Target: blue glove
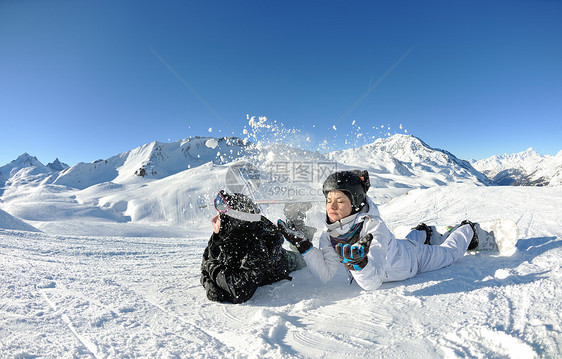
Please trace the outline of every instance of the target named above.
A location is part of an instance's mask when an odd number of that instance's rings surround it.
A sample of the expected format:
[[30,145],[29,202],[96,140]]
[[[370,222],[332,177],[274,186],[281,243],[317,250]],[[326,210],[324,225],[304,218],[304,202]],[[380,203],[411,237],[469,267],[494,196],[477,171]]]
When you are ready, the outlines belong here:
[[368,263],[368,259],[367,255],[369,251],[370,245],[373,238],[372,234],[369,233],[363,237],[355,244],[337,244],[335,248],[337,253],[340,257],[341,262],[350,270],[359,271],[363,269]]

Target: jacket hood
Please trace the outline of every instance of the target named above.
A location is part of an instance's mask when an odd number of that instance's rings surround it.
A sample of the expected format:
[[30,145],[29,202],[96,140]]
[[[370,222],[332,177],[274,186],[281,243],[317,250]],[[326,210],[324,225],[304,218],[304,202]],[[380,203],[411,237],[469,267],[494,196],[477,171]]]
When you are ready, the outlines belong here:
[[221,225],[220,230],[217,237],[217,242],[227,241],[228,240],[232,241],[233,240],[242,242],[251,240],[251,237],[254,237],[256,233],[263,231],[263,226],[261,222],[250,222],[237,219],[221,213],[220,217]]

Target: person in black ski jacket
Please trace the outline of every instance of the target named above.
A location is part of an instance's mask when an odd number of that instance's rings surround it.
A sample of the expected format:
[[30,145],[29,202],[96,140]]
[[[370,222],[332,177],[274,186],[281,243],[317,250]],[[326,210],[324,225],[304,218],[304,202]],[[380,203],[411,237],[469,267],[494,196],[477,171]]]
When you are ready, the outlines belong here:
[[251,298],[259,286],[270,284],[285,279],[291,279],[289,273],[293,270],[303,268],[305,264],[299,253],[289,252],[282,248],[284,238],[273,224],[260,214],[260,210],[251,199],[242,194],[229,194],[221,190],[215,199],[215,207],[219,213],[212,219],[213,227],[213,233],[204,251],[201,267],[201,283],[205,289],[209,300],[220,302],[243,303]]

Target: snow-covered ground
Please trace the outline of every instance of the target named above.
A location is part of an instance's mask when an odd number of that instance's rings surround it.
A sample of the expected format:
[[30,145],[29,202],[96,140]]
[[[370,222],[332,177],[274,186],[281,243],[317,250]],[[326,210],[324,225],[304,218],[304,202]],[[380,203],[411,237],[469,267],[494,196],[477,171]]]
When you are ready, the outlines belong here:
[[[530,166],[540,160],[550,187],[497,187],[471,165],[448,152],[433,148],[413,136],[397,135],[357,148],[323,154],[286,145],[299,136],[270,127],[264,119],[250,118],[250,126],[270,131],[275,142],[263,143],[254,131],[246,138],[192,138],[169,143],[154,142],[104,160],[67,166],[57,161],[45,166],[28,153],[0,168],[0,358],[16,358],[155,358],[317,358],[363,357],[415,358],[554,358],[562,356],[562,216],[562,187],[556,185],[562,171],[557,161],[535,156],[513,156],[519,165]],[[368,292],[349,282],[343,269],[327,285],[314,278],[306,268],[292,274],[294,279],[259,288],[251,300],[241,305],[210,303],[199,281],[201,257],[211,232],[212,200],[219,189],[250,191],[270,219],[284,218],[283,202],[308,201],[307,224],[322,229],[325,216],[321,184],[331,171],[354,168],[369,169],[371,184],[370,193],[390,228],[420,223],[448,225],[467,219],[478,221],[507,217],[518,224],[521,239],[512,253],[472,252],[450,267],[401,282],[383,284],[379,290]],[[512,162],[490,160],[496,170],[510,171]]]
[[[407,281],[384,284],[379,290],[368,292],[348,283],[346,274],[341,270],[332,281],[322,284],[305,269],[292,273],[294,279],[259,288],[252,300],[241,305],[221,304],[208,301],[198,279],[201,255],[210,234],[210,222],[199,220],[186,226],[177,223],[127,222],[94,213],[66,211],[53,199],[50,209],[56,212],[57,219],[39,217],[41,201],[26,207],[6,204],[2,207],[37,216],[26,223],[44,231],[32,232],[4,212],[0,230],[0,354],[8,358],[72,358],[76,357],[115,358],[147,357],[170,358],[226,357],[277,358],[323,357],[440,358],[468,357],[485,358],[554,358],[562,356],[562,217],[562,187],[489,187],[464,184],[413,190],[381,206],[382,215],[390,227],[426,221],[430,223],[451,224],[466,218],[477,220],[509,217],[517,222],[521,237],[514,252],[501,255],[489,252],[471,253],[448,268],[419,275]],[[82,192],[83,200],[64,205],[81,207],[88,201],[87,193]],[[322,218],[320,205],[309,218]],[[270,205],[269,217],[280,212]]]

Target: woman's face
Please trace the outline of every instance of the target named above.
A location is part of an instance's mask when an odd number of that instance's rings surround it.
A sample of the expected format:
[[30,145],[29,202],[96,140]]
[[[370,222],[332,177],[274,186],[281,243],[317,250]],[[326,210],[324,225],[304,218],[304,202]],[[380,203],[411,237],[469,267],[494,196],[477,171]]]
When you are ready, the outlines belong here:
[[344,218],[350,215],[352,211],[352,205],[350,200],[343,192],[339,191],[332,191],[328,193],[326,200],[326,212],[328,217],[331,222],[335,222]]

